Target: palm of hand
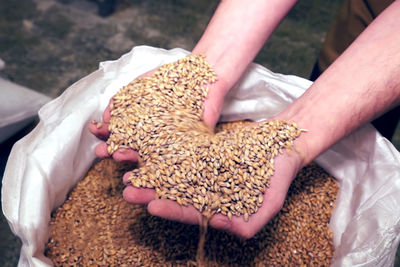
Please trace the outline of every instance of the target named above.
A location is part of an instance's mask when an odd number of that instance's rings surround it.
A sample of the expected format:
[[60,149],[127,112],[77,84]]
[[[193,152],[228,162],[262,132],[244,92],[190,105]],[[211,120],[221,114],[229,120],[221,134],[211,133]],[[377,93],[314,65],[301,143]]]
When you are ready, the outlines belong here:
[[[155,84],[151,79],[142,79],[129,85],[120,91],[127,91],[114,97],[111,106],[122,106],[122,110],[107,108],[103,116],[104,125],[90,125],[90,131],[107,142],[96,147],[97,156],[104,157],[112,154],[114,159],[120,161],[137,161],[139,157],[137,151],[145,163],[144,167],[135,170],[130,174],[125,175],[124,182],[130,182],[137,187],[128,186],[124,192],[125,199],[134,203],[148,204],[149,211],[155,215],[188,223],[200,223],[200,211],[208,217],[217,212],[228,216],[218,214],[211,219],[210,226],[225,229],[246,237],[253,235],[259,228],[250,225],[258,223],[261,214],[265,224],[265,212],[272,207],[264,204],[260,207],[264,212],[256,212],[262,201],[268,178],[272,173],[273,160],[281,145],[280,140],[264,139],[263,135],[267,132],[267,128],[260,128],[259,135],[251,136],[250,128],[244,128],[222,135],[211,136],[205,125],[201,122],[200,103],[205,91],[194,90],[188,97],[179,87],[171,85],[171,79],[162,85],[167,95],[156,88],[143,93],[143,85]],[[223,90],[215,89],[216,83],[204,103],[203,120],[209,125],[215,125],[220,112],[224,96]],[[283,188],[279,186],[271,186],[269,197]],[[271,203],[282,205],[284,198],[274,197]],[[267,143],[270,148],[274,147],[272,155],[265,153]],[[255,212],[247,225],[239,215],[244,215],[245,220]],[[142,100],[151,100],[152,105],[141,105]],[[165,72],[158,72],[154,75],[165,77]],[[191,87],[201,89],[202,80],[198,80],[199,87]],[[243,141],[247,141],[248,148],[243,148]],[[282,191],[285,196],[288,185]],[[193,84],[193,77],[187,81]],[[171,200],[161,199],[154,198],[165,197]],[[157,111],[162,106],[162,113]],[[151,120],[150,127],[146,124]],[[257,147],[258,151],[252,154]],[[293,140],[289,140],[289,146]],[[227,220],[233,216],[232,220]]]
[[[134,170],[124,176],[124,183],[128,185],[124,192],[124,198],[128,201],[134,203],[148,204],[148,211],[154,215],[183,222],[196,224],[201,222],[201,212],[211,215],[217,212],[223,214],[217,214],[210,219],[210,226],[226,230],[247,238],[252,236],[279,211],[283,203],[288,188],[298,168],[296,152],[281,154],[276,158],[275,165],[279,177],[271,180],[271,185],[264,194],[264,201],[259,210],[258,208],[241,213],[239,204],[238,210],[230,210],[225,207],[222,211],[220,200],[226,199],[228,203],[239,203],[242,198],[254,197],[257,188],[246,188],[246,180],[228,176],[235,172],[238,176],[240,170],[242,178],[244,173],[257,173],[252,164],[256,162],[264,164],[268,164],[264,157],[264,161],[258,155],[262,155],[261,150],[254,154],[252,161],[250,152],[255,150],[254,147],[261,147],[259,139],[255,140],[247,149],[243,145],[244,139],[251,140],[242,133],[249,127],[231,132],[226,132],[212,142],[205,134],[202,141],[194,145],[192,141],[196,138],[187,134],[187,139],[182,139],[170,147],[175,153],[167,154],[149,161],[141,168]],[[215,150],[221,147],[225,147],[233,151],[240,151],[244,154],[230,157],[223,156]],[[130,151],[125,151],[120,154],[114,152],[114,158],[121,160],[121,155],[131,155],[131,160],[136,161],[135,155]],[[247,222],[238,216],[253,214]],[[263,172],[259,182],[265,182],[268,174]],[[261,200],[265,187],[258,194],[256,201]],[[227,142],[227,137],[235,135],[240,137],[234,138]],[[213,154],[213,159],[207,156],[211,150]],[[198,155],[207,151],[205,156]],[[234,171],[232,173],[225,171],[230,169]],[[241,168],[244,162],[249,163]],[[170,170],[165,173],[159,170]],[[261,167],[257,170],[261,175]],[[150,189],[139,188],[139,187],[154,188]],[[198,166],[203,166],[200,171]],[[225,141],[225,146],[221,142]],[[235,188],[240,189],[235,192]],[[229,219],[233,215],[237,215]]]

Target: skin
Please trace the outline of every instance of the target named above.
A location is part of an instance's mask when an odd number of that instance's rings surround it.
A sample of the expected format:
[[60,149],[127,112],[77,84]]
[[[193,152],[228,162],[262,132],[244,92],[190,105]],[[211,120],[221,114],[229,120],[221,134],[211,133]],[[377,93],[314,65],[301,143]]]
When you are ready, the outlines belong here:
[[[248,222],[244,222],[243,218],[234,216],[231,220],[220,214],[214,215],[208,223],[213,227],[231,232],[243,238],[249,238],[255,235],[282,207],[289,187],[298,170],[307,164],[335,143],[359,127],[400,103],[400,34],[398,30],[400,22],[400,1],[394,1],[357,39],[316,81],[302,96],[275,118],[295,121],[301,128],[309,130],[295,141],[296,151],[285,152],[275,158],[275,173],[271,180],[271,185],[265,192],[263,205],[256,214],[251,215]],[[221,2],[202,37],[191,53],[204,54],[217,73],[219,80],[210,87],[209,97],[205,100],[203,119],[209,126],[215,126],[220,114],[225,95],[240,78],[270,35],[285,15],[296,2],[292,0],[257,0],[251,1],[231,0]],[[154,190],[131,187],[127,182],[128,173],[123,178],[127,186],[122,196],[129,202],[139,204],[146,204],[151,214],[180,222],[196,224],[201,223],[201,215],[192,207],[183,207],[170,200],[154,200]],[[89,126],[90,131],[104,141],[108,136],[107,125],[110,116],[107,108],[103,117],[104,125],[98,129],[93,125]],[[118,161],[137,161],[138,155],[134,150],[116,151],[112,157]],[[99,157],[108,157],[105,144],[100,144],[95,151]]]

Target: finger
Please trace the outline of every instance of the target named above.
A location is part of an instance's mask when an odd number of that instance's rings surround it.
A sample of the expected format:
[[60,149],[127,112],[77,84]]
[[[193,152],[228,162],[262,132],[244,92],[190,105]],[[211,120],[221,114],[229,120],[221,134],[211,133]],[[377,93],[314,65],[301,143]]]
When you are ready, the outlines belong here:
[[283,205],[288,189],[293,178],[297,172],[297,167],[288,168],[288,166],[296,166],[296,157],[287,156],[289,155],[284,156],[281,155],[275,158],[275,174],[270,179],[270,187],[265,191],[262,205],[256,213],[251,215],[248,222],[245,222],[242,217],[233,216],[231,222],[227,217],[220,214],[214,216],[210,222],[210,225],[216,228],[230,232],[243,238],[249,238],[255,235],[259,230],[263,228],[268,221],[269,221],[279,212]]
[[250,216],[248,222],[244,221],[243,216],[234,216],[230,219],[226,216],[221,214],[217,214],[212,217],[209,223],[211,227],[221,230],[229,232],[243,239],[248,239],[254,236],[259,230],[263,228],[266,223],[276,214],[275,210],[269,209],[267,205],[263,211],[262,206],[258,212]]
[[[137,177],[138,173],[134,173],[134,174],[132,173],[135,171],[129,171],[131,172],[126,172],[123,176],[123,184],[126,185],[132,185],[131,181],[129,180],[133,177],[136,177]],[[133,176],[132,175],[132,174],[135,175]],[[134,169],[137,170],[139,169]]]
[[261,227],[257,225],[256,218],[249,218],[249,221],[244,221],[243,216],[232,216],[231,220],[227,216],[220,214],[215,214],[211,219],[209,223],[211,227],[231,233],[241,238],[246,239],[253,237],[263,225],[263,223]]
[[147,207],[150,214],[161,217],[167,219],[189,224],[200,224],[202,220],[201,214],[192,206],[180,206],[177,202],[170,200],[162,199],[158,199],[150,202]]
[[113,158],[115,161],[122,162],[129,162],[134,163],[138,162],[139,158],[139,153],[131,149],[120,148],[113,153]]
[[[203,105],[203,121],[209,126],[213,128],[216,124],[218,121],[222,108],[226,92],[221,91],[223,90],[217,90],[219,89],[214,87],[218,86],[214,83],[213,83],[209,85],[208,95],[206,99],[204,100]],[[218,82],[221,83],[221,81]]]
[[149,71],[148,71],[145,73],[139,76],[139,78],[148,77],[152,75],[152,74],[156,72],[157,69],[153,69]]
[[110,100],[110,104],[108,105],[103,113],[103,122],[107,124],[110,122],[111,116],[110,110],[110,106],[112,102],[112,100]]
[[89,131],[98,138],[102,140],[107,140],[109,136],[108,123],[103,123],[95,121],[92,121],[89,125]]
[[[228,220],[230,219],[226,216],[219,213],[214,215],[213,215],[209,222],[209,225],[214,228],[225,231],[229,232],[233,232],[231,231],[232,225],[232,220]],[[233,216],[232,219],[234,218]]]
[[100,158],[105,158],[110,156],[107,150],[107,144],[105,143],[100,143],[100,144],[96,146],[95,151],[96,156]]
[[124,174],[123,177],[123,183],[124,185],[128,185],[131,184],[129,180],[131,175],[131,172],[128,172]]
[[151,201],[155,199],[155,192],[153,189],[143,188],[139,188],[128,185],[123,191],[123,197],[127,202],[135,204],[147,204]]
[[233,216],[231,220],[226,216],[219,214],[214,215],[210,221],[210,226],[222,230],[230,232],[242,238],[247,239],[252,237],[260,230],[264,227],[266,223],[272,219],[280,210],[284,202],[286,192],[282,192],[276,189],[282,188],[281,181],[278,179],[273,179],[276,181],[271,181],[271,185],[264,194],[263,202],[257,212],[249,216],[249,220],[245,222],[243,216]]
[[[112,156],[115,161],[122,162],[126,162],[137,163],[139,159],[139,154],[135,151],[131,149],[118,149],[118,150],[114,152]],[[107,149],[107,144],[103,142],[96,146],[95,151],[96,156],[100,158],[105,158],[110,156]]]
[[257,212],[249,216],[249,220],[246,222],[242,216],[232,216],[231,220],[226,216],[219,214],[214,215],[210,221],[210,226],[222,230],[232,233],[244,239],[247,239],[252,237],[260,230],[264,227],[266,223],[272,219],[280,210],[284,201],[284,199],[280,193],[276,193],[276,191],[267,189],[265,193],[263,202],[261,206]]
[[203,115],[203,121],[209,126],[213,128],[216,124],[219,118],[219,115],[221,111],[218,107],[218,103],[217,105],[214,100],[210,98],[206,98],[203,104],[204,108]]

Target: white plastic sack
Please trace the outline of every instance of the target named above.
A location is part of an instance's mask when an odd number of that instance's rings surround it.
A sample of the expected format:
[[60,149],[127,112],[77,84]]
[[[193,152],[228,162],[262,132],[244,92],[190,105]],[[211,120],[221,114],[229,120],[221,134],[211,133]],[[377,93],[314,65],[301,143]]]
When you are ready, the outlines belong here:
[[[38,110],[46,103],[50,101],[50,98],[42,94],[4,79],[0,77],[0,144],[4,141],[20,130],[31,122],[37,114]],[[4,66],[4,62],[0,59],[0,69]]]
[[0,58],[0,70],[2,70],[5,66],[5,62]]
[[[49,236],[49,223],[51,211],[63,203],[67,194],[76,182],[83,177],[95,158],[94,147],[100,142],[87,129],[88,123],[94,119],[100,120],[102,113],[111,97],[122,87],[140,75],[163,64],[173,62],[189,53],[181,49],[163,50],[140,45],[116,61],[101,63],[99,70],[80,80],[65,91],[63,95],[46,105],[39,111],[40,123],[31,133],[16,144],[11,153],[5,172],[2,191],[2,203],[3,211],[14,233],[20,237],[23,243],[19,266],[48,266],[52,264],[43,254],[45,245]],[[318,158],[317,162],[340,181],[340,191],[335,210],[330,223],[334,233],[335,254],[332,266],[392,266],[400,236],[400,156],[398,151],[385,139],[378,134],[371,126],[367,125],[340,142]],[[232,120],[248,118],[256,120],[272,117],[298,97],[310,86],[311,82],[298,77],[275,74],[254,63],[249,68],[245,76],[231,92],[224,108],[222,120]]]

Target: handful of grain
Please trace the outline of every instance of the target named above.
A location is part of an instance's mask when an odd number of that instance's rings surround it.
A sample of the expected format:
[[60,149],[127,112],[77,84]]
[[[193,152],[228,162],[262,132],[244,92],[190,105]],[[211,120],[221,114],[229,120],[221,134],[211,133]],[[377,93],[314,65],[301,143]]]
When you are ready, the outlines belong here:
[[215,73],[201,55],[192,55],[173,63],[164,65],[149,77],[138,78],[123,88],[114,96],[110,105],[111,120],[109,126],[110,135],[107,141],[109,155],[120,148],[130,148],[139,152],[141,160],[140,168],[132,170],[130,178],[132,185],[138,187],[155,188],[156,197],[173,200],[182,205],[192,205],[209,219],[214,213],[221,213],[229,217],[242,215],[246,222],[250,215],[256,212],[263,202],[263,194],[269,184],[269,178],[274,174],[274,157],[285,149],[292,147],[294,139],[300,135],[300,130],[295,123],[289,123],[285,121],[274,121],[259,123],[253,126],[238,125],[229,129],[223,129],[215,133],[202,122],[203,102],[208,93],[207,84],[217,81]]
[[[196,266],[196,250],[199,238],[198,227],[162,219],[148,214],[145,207],[127,203],[121,196],[123,188],[122,176],[131,167],[106,159],[95,165],[70,193],[64,204],[52,214],[50,225],[51,234],[45,250],[45,255],[50,258],[55,266]],[[300,171],[290,187],[282,210],[254,237],[244,241],[224,232],[209,228],[204,245],[206,266],[329,266],[333,255],[333,245],[329,222],[338,190],[337,181],[318,166],[311,164]]]

